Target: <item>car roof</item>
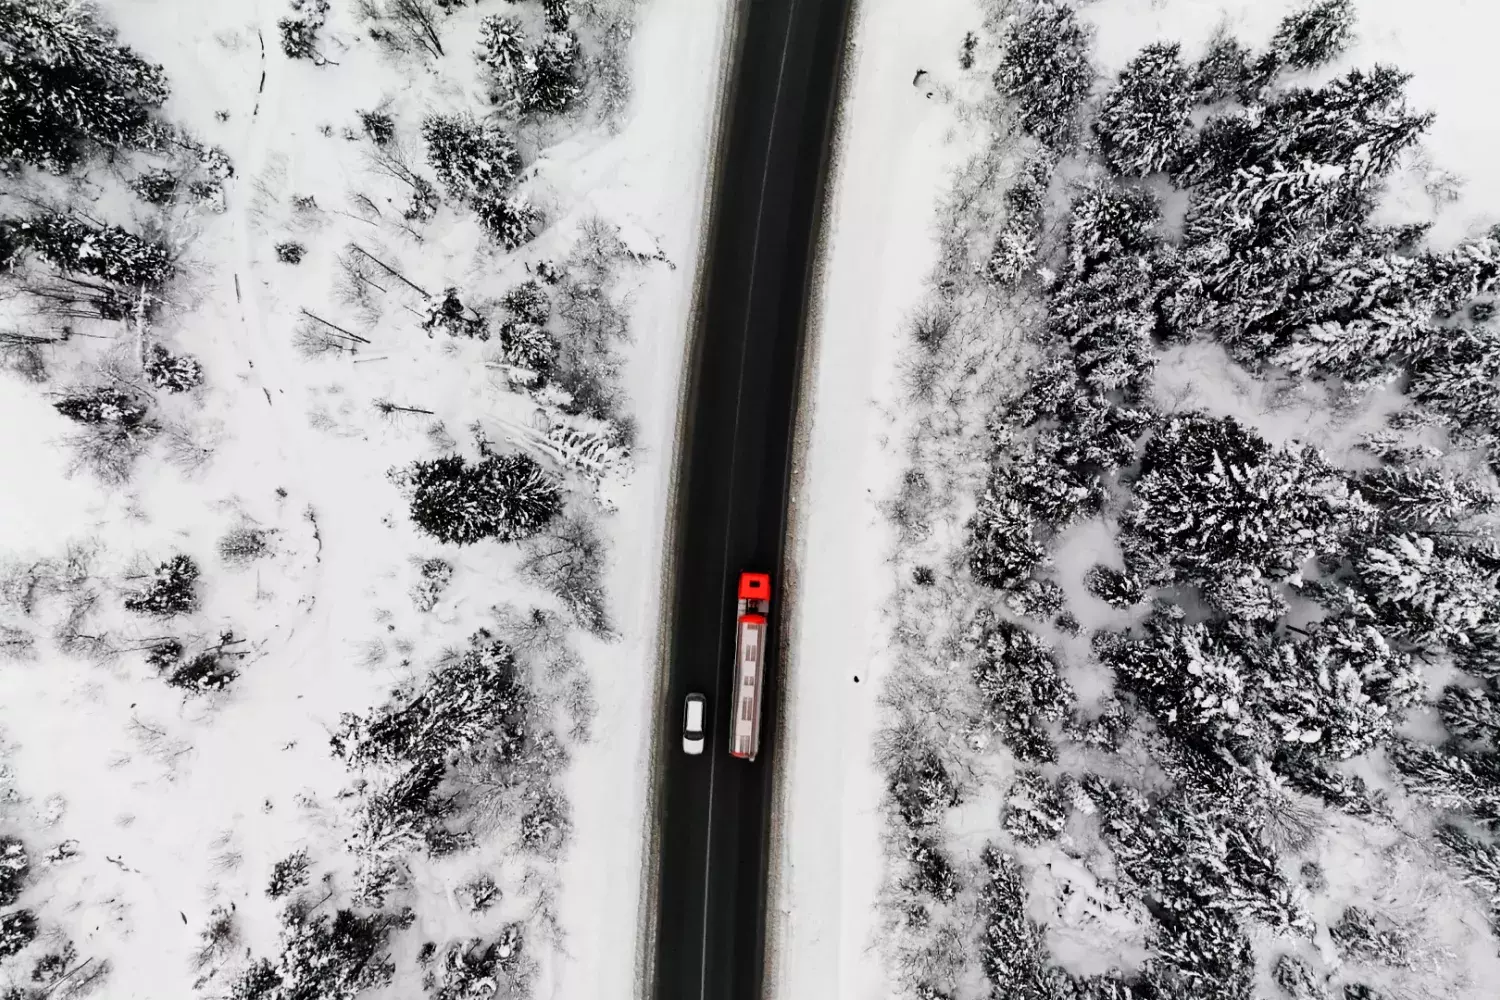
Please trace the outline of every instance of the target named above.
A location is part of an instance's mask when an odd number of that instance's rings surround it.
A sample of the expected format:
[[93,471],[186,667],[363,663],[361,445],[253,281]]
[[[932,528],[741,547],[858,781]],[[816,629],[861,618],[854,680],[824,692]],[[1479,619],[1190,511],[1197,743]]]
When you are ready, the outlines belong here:
[[687,707],[686,724],[689,729],[702,729],[705,700],[702,695],[690,695],[687,700]]

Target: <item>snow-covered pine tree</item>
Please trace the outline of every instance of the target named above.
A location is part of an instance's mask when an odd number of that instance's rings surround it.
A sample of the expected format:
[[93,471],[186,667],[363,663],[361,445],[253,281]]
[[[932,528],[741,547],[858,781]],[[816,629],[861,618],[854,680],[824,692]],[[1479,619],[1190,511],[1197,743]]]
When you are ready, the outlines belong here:
[[148,380],[154,387],[173,393],[187,392],[201,385],[204,379],[202,364],[194,356],[183,354],[174,354],[161,344],[153,344],[142,368]]
[[423,119],[421,132],[428,149],[428,160],[443,185],[453,198],[472,204],[494,200],[504,196],[521,168],[521,159],[509,134],[496,123],[476,120],[473,116],[432,114]]
[[1387,745],[1387,755],[1403,785],[1412,793],[1427,799],[1437,808],[1468,814],[1493,829],[1500,825],[1500,761],[1493,753],[1473,753],[1452,747],[1440,748],[1407,738],[1395,738]]
[[568,28],[572,14],[572,0],[542,0],[542,6],[547,30],[551,32],[559,32],[564,31]]
[[0,223],[16,246],[32,252],[64,273],[83,273],[128,287],[153,289],[167,283],[176,272],[171,251],[159,243],[114,226],[97,227],[61,212],[48,212]]
[[124,607],[135,613],[164,617],[190,613],[196,610],[198,603],[196,584],[201,572],[190,556],[178,554],[157,565],[147,586],[124,596]]
[[1330,61],[1343,52],[1352,40],[1355,16],[1352,0],[1314,0],[1302,8],[1286,16],[1280,23],[1270,43],[1268,57],[1276,68],[1310,69]]
[[34,913],[28,909],[18,909],[0,915],[0,961],[13,957],[29,945],[37,937],[38,923]]
[[69,419],[82,424],[107,424],[127,429],[139,427],[146,422],[150,407],[144,400],[130,393],[104,388],[97,388],[66,396],[53,404],[55,410]]
[[1328,995],[1321,980],[1304,960],[1290,953],[1285,953],[1279,956],[1273,968],[1272,977],[1276,984],[1293,1000],[1328,1000]]
[[6,835],[0,835],[0,906],[8,906],[18,901],[26,877],[30,870],[30,857],[23,842],[17,837]]
[[476,201],[473,206],[481,224],[494,242],[507,251],[512,251],[531,241],[542,226],[543,220],[542,214],[524,197],[512,195],[504,197],[492,197]]
[[532,53],[533,71],[527,86],[525,110],[543,114],[558,114],[572,106],[582,93],[579,71],[581,56],[581,48],[578,36],[570,30],[552,30],[542,36]]
[[1072,705],[1075,694],[1062,676],[1050,646],[1042,639],[1019,626],[983,610],[968,628],[967,641],[978,655],[972,674],[1001,738],[1018,758],[1037,763],[1055,759],[1055,747],[1046,727],[1061,720]]
[[1355,568],[1361,592],[1379,617],[1380,626],[1394,636],[1425,646],[1467,646],[1487,621],[1492,621],[1500,601],[1495,575],[1457,551],[1424,534],[1400,533],[1384,536],[1355,555]]
[[1435,837],[1452,864],[1460,870],[1464,882],[1476,889],[1489,905],[1491,925],[1500,930],[1500,849],[1495,844],[1481,839],[1460,827],[1450,823],[1439,827]]
[[1429,346],[1412,364],[1409,392],[1420,404],[1443,417],[1467,437],[1490,443],[1493,452],[1496,428],[1500,428],[1500,395],[1493,390],[1500,377],[1500,338],[1488,326],[1457,331],[1445,330],[1445,337]]
[[98,22],[90,8],[63,0],[0,0],[0,38],[5,38],[5,58],[0,61],[0,159],[16,160],[60,172],[75,166],[92,145],[109,149],[136,144],[154,109],[161,106],[169,92],[161,67],[146,62],[130,49],[115,42],[114,31]]
[[537,533],[561,511],[562,503],[561,485],[526,454],[488,455],[476,463],[468,463],[460,456],[452,455],[429,461],[418,461],[395,475],[397,482],[409,493],[411,517],[419,528],[442,541],[467,545],[489,538],[513,542]]
[[484,319],[467,308],[459,296],[457,287],[449,286],[439,295],[430,296],[425,306],[422,327],[431,337],[434,330],[440,329],[452,336],[477,337],[486,335]]
[[480,21],[480,47],[477,57],[489,78],[491,102],[497,105],[503,114],[517,115],[523,112],[528,104],[530,83],[535,72],[535,58],[527,46],[523,28],[516,18],[492,13]]
[[305,58],[321,64],[323,58],[317,47],[317,33],[325,22],[330,7],[329,0],[290,0],[293,15],[280,18],[277,23],[283,51],[288,58],[297,59]]
[[1203,589],[1203,597],[1207,603],[1231,620],[1273,622],[1279,620],[1288,610],[1287,601],[1276,585],[1253,576],[1241,575],[1220,577],[1210,581]]
[[1151,339],[1157,325],[1156,302],[1160,295],[1162,242],[1158,230],[1159,211],[1150,193],[1101,182],[1090,186],[1074,203],[1068,242],[1068,265],[1048,304],[1048,333],[1070,345],[1078,379],[1094,393],[1106,394],[1123,391],[1127,399],[1138,396],[1155,362]]
[[1078,110],[1093,84],[1093,70],[1087,57],[1091,43],[1090,33],[1069,6],[1047,0],[1036,0],[1012,18],[994,81],[1001,94],[1014,102],[1020,127],[1044,145],[1063,153],[1070,149],[1076,140]]
[[235,982],[231,992],[232,1000],[300,1000],[311,996],[324,1000],[354,1000],[365,992],[389,984],[396,968],[389,954],[389,941],[392,931],[411,925],[412,913],[361,915],[349,909],[338,909],[333,915],[312,913],[298,906],[287,907],[282,919],[281,953],[275,961],[262,958],[251,963]]
[[1392,524],[1429,527],[1463,520],[1493,510],[1500,501],[1500,495],[1490,486],[1470,477],[1451,474],[1441,469],[1428,467],[1382,468],[1358,474],[1353,483],[1361,495],[1379,509]]
[[1037,156],[1030,159],[1014,179],[1003,197],[1004,223],[984,267],[985,277],[1004,287],[1014,287],[1036,269],[1039,239],[1044,215],[1045,197],[1051,171],[1050,160],[1044,156]]
[[1193,67],[1190,84],[1192,97],[1198,104],[1211,104],[1234,99],[1248,101],[1253,98],[1255,89],[1250,50],[1231,34],[1220,31],[1210,42],[1204,54]]
[[1135,177],[1174,169],[1188,147],[1191,127],[1189,73],[1180,58],[1180,46],[1176,43],[1154,43],[1146,47],[1126,65],[1117,82],[1104,99],[1093,125],[1105,163],[1118,173]]
[[513,649],[482,629],[470,638],[469,647],[462,655],[433,669],[412,693],[393,692],[393,699],[364,717],[346,713],[330,743],[335,753],[353,767],[383,766],[400,769],[438,767],[480,745],[495,741],[500,734],[522,732],[529,698],[518,674]]
[[984,880],[979,890],[978,906],[982,925],[979,944],[981,969],[990,987],[990,996],[1033,1000],[1063,1000],[1071,993],[1068,973],[1048,962],[1048,950],[1043,929],[1027,916],[1027,888],[1021,868],[1013,858],[989,845],[981,854]]
[[1500,750],[1500,693],[1491,682],[1482,687],[1447,686],[1439,700],[1438,707],[1444,726],[1453,737],[1467,741],[1489,741],[1493,747]]
[[1030,577],[1032,570],[1047,563],[1049,555],[1035,536],[1032,519],[1022,504],[1012,497],[987,490],[980,498],[976,512],[967,524],[968,542],[968,563],[971,573],[978,583],[998,589],[1011,589],[1019,586]]
[[1234,575],[1257,575],[1269,579],[1287,578],[1315,553],[1338,550],[1345,536],[1367,517],[1368,508],[1347,490],[1340,475],[1314,450],[1276,448],[1232,418],[1192,413],[1172,416],[1147,444],[1130,506],[1121,517],[1122,547],[1140,551],[1140,565],[1152,565],[1159,558],[1173,576],[1199,581]]

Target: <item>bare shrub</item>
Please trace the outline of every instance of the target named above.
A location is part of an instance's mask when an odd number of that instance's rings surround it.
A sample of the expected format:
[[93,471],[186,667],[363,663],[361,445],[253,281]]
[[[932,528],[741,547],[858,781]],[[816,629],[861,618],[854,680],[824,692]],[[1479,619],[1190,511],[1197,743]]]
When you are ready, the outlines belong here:
[[602,579],[605,566],[606,545],[592,520],[581,514],[571,514],[555,520],[546,531],[524,542],[525,554],[522,564],[522,572],[558,597],[581,625],[594,635],[607,636],[612,630],[606,607],[606,596]]
[[248,525],[242,525],[231,529],[219,540],[217,548],[222,561],[231,567],[241,567],[267,554],[269,550],[268,538],[269,533],[264,529]]

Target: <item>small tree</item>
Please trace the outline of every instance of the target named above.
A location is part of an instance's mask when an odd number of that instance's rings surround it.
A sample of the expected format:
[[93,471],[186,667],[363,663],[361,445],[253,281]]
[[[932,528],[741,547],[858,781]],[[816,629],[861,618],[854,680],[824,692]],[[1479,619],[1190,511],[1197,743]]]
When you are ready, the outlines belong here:
[[132,612],[160,617],[191,613],[197,609],[198,599],[195,588],[200,572],[195,562],[188,556],[179,554],[160,564],[153,572],[149,583],[143,588],[127,595],[124,600],[125,607]]
[[974,579],[984,585],[998,589],[1011,589],[1019,586],[1030,577],[1031,571],[1047,562],[1047,552],[1034,535],[1033,522],[1023,505],[1014,498],[987,491],[980,499],[976,512],[968,523],[968,564]]
[[582,91],[578,75],[581,53],[579,39],[573,32],[565,30],[553,30],[544,35],[533,52],[534,70],[527,89],[526,110],[547,114],[557,114],[566,110],[576,102]]
[[393,930],[410,925],[411,913],[362,915],[343,908],[332,914],[313,915],[296,906],[287,908],[282,919],[282,954],[274,961],[263,959],[253,962],[236,980],[231,994],[234,1000],[301,1000],[315,996],[321,1000],[354,1000],[366,991],[383,987],[393,978],[395,967],[388,954],[388,940]]
[[490,537],[509,542],[526,538],[543,529],[562,509],[561,485],[526,454],[488,455],[476,463],[467,463],[461,456],[451,455],[431,461],[418,461],[397,476],[398,482],[409,492],[411,516],[420,529],[447,543],[470,544]]
[[267,885],[266,895],[273,900],[282,899],[308,883],[310,863],[307,851],[303,848],[274,863]]

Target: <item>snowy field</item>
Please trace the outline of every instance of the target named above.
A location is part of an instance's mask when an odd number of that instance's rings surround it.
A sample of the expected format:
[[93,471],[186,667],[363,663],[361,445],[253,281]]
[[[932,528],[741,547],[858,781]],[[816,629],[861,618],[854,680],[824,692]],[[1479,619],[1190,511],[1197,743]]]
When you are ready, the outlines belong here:
[[[1089,632],[1140,624],[1144,611],[1111,608],[1085,582],[1092,563],[1119,567],[1117,504],[1057,532],[1045,573],[1074,620],[1033,626],[1027,597],[976,588],[966,564],[967,526],[989,471],[993,411],[1022,385],[1041,308],[1035,292],[1000,298],[962,269],[980,269],[1004,219],[997,195],[1017,180],[1028,145],[991,83],[1020,4],[948,2],[920,6],[858,1],[830,202],[832,232],[824,251],[796,497],[796,614],[788,681],[788,730],[769,945],[775,996],[970,998],[990,996],[1175,997],[1153,966],[1158,941],[1116,841],[1106,848],[1087,812],[1111,801],[1069,777],[1097,767],[1114,684],[1086,641]],[[1255,995],[1324,998],[1488,997],[1498,971],[1486,900],[1500,888],[1430,839],[1435,820],[1468,825],[1485,791],[1433,799],[1439,781],[1404,775],[1377,751],[1334,772],[1360,776],[1395,815],[1386,822],[1355,818],[1272,784],[1294,834],[1276,844],[1285,884],[1312,921],[1292,935],[1250,928]],[[1373,218],[1382,224],[1431,223],[1426,244],[1439,251],[1482,238],[1500,218],[1500,134],[1488,117],[1485,44],[1499,20],[1489,5],[1455,0],[1418,7],[1395,0],[1355,0],[1353,34],[1334,58],[1292,74],[1287,85],[1319,87],[1354,68],[1390,64],[1409,74],[1407,104],[1437,116],[1383,184]],[[1368,438],[1404,405],[1403,382],[1388,380],[1354,392],[1321,381],[1269,380],[1232,361],[1217,343],[1193,342],[1161,350],[1144,401],[1162,413],[1234,417],[1277,446],[1311,443],[1342,468],[1369,469]],[[1075,743],[1039,765],[1000,745],[1016,738],[977,696],[968,616],[988,606],[1052,643],[1073,711],[1062,728]],[[1177,41],[1189,67],[1224,33],[1259,53],[1298,3],[1101,0],[1073,5],[1088,32],[1095,101],[1146,44]],[[1484,747],[1485,726],[1465,728],[1443,688],[1462,676],[1443,655],[1418,650],[1427,667],[1420,700],[1400,721],[1401,738],[1437,743],[1450,731]],[[1102,761],[1103,773],[1158,793],[1165,787],[1152,736],[1127,736]],[[1048,191],[1044,241],[1066,238],[1057,214],[1090,175],[1066,160]],[[1417,435],[1493,486],[1466,439],[1444,440],[1440,423]],[[1024,667],[1021,646],[998,658],[994,691]],[[1236,996],[1238,988],[1204,980],[1181,996]],[[937,770],[897,771],[900,760],[938,760]],[[931,348],[932,316],[944,317],[942,350]],[[934,292],[932,282],[957,275],[958,291]],[[972,31],[972,68],[959,68]]]
[[[0,661],[0,845],[24,845],[16,894],[0,893],[0,920],[29,910],[37,926],[19,945],[0,927],[0,990],[8,996],[280,996],[298,980],[289,927],[314,928],[337,909],[392,913],[394,932],[362,925],[374,948],[316,995],[625,996],[634,991],[661,554],[682,368],[729,3],[680,0],[427,6],[433,37],[403,36],[400,18],[368,18],[359,4],[218,4],[173,0],[112,0],[99,15],[144,60],[162,64],[171,93],[158,115],[228,158],[218,194],[171,197],[161,209],[130,195],[138,154],[83,162],[64,179],[25,167],[4,200],[6,218],[51,205],[99,223],[162,234],[179,272],[149,308],[115,321],[65,312],[15,288],[54,273],[34,258],[10,277],[0,329],[66,342],[8,341],[0,417],[15,429],[0,445],[0,563],[4,563],[6,659]],[[348,712],[366,719],[480,648],[479,629],[514,649],[526,709],[515,771],[495,771],[493,745],[451,759],[443,790],[460,808],[439,824],[459,846],[432,847],[373,815],[390,774],[341,760],[330,744]],[[497,78],[474,58],[484,17],[515,16],[533,39],[556,13],[583,39],[583,90],[562,113],[503,116],[522,161],[512,189],[537,213],[519,247],[497,246],[444,183],[433,188],[421,124],[430,115],[487,114]],[[531,455],[545,481],[561,483],[562,514],[529,539],[453,545],[417,528],[394,471],[450,453],[478,463],[487,453]],[[155,437],[107,481],[80,464],[80,424],[53,404],[118,385],[148,404]],[[599,332],[573,384],[534,379],[500,328],[510,291],[534,278],[552,299],[551,337]],[[200,568],[190,608],[154,615],[129,610],[159,564],[180,554]],[[180,393],[146,385],[139,358],[148,342],[199,362],[202,384]],[[218,673],[168,683],[167,637]],[[308,22],[316,40],[303,59],[282,54],[278,18]],[[252,985],[252,959],[278,962],[283,986]],[[413,175],[426,175],[427,205],[406,210]],[[629,77],[628,101],[611,108],[612,81]],[[463,307],[443,313],[449,287]],[[577,569],[582,592],[559,581]]]

